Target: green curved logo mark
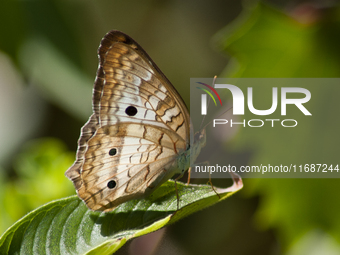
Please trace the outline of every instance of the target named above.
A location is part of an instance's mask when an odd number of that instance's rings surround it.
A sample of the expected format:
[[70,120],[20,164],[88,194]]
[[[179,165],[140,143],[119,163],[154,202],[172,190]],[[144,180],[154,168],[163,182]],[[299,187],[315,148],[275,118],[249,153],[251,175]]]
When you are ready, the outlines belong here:
[[[211,86],[207,84],[200,82],[196,82],[198,83],[205,86],[211,90],[217,97],[218,98],[221,105],[222,107],[222,102],[220,97],[216,90]],[[203,90],[205,92],[211,97],[215,104],[216,107],[217,105],[216,101],[215,99],[211,92],[210,92],[206,89],[199,87],[196,88]]]

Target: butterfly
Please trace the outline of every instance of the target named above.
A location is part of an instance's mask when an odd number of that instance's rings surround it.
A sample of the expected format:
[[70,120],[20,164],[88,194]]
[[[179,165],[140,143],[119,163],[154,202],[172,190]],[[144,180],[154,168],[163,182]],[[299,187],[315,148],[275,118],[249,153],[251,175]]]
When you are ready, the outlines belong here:
[[120,204],[130,200],[146,197],[166,181],[177,174],[182,175],[190,166],[190,157],[196,158],[205,144],[205,131],[198,132],[195,136],[193,146],[190,148],[190,135],[192,127],[188,110],[179,93],[140,45],[129,36],[120,31],[112,30],[104,36],[98,49],[99,65],[93,91],[93,113],[81,130],[75,163],[64,173],[73,183],[79,196],[91,210],[108,212],[113,210]]

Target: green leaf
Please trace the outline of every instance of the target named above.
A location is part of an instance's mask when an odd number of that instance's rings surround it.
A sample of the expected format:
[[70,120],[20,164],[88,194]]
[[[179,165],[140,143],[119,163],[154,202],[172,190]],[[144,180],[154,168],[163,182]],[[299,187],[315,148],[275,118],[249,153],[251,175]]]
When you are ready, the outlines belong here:
[[177,188],[179,196],[179,210],[177,210],[177,199],[174,181],[168,181],[160,187],[146,199],[134,200],[124,203],[111,212],[107,213],[90,211],[77,196],[73,196],[51,202],[29,213],[6,231],[0,239],[0,254],[75,254],[111,254],[118,250],[128,240],[157,230],[182,218],[225,199],[243,187],[241,179],[235,176],[233,186],[225,189],[216,188],[215,192],[210,185],[187,185],[177,182]]

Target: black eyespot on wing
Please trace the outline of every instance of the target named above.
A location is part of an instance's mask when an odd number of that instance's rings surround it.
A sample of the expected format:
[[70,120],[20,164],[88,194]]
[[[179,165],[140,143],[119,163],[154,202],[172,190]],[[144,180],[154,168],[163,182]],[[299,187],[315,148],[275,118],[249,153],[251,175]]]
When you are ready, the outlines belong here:
[[107,183],[107,187],[110,189],[111,189],[115,188],[117,184],[116,181],[112,180],[111,180]]
[[109,155],[112,156],[113,156],[117,154],[117,149],[116,148],[112,148],[111,150],[110,148]]
[[133,106],[130,106],[126,108],[125,113],[129,116],[135,116],[137,113],[137,108]]

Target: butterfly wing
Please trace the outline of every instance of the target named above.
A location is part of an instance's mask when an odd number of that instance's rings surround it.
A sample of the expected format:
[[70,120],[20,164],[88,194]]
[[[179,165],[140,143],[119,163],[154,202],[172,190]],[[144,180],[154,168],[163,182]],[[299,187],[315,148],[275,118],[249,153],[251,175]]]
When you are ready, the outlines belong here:
[[79,197],[84,200],[90,209],[110,211],[121,203],[133,199],[147,195],[181,169],[177,168],[177,159],[179,155],[189,148],[190,119],[186,106],[177,91],[144,50],[130,37],[119,31],[111,31],[102,40],[98,53],[100,61],[93,93],[93,114],[82,129],[81,136],[78,142],[78,149],[75,163],[66,172],[66,176],[72,180],[77,190]]

